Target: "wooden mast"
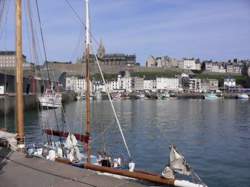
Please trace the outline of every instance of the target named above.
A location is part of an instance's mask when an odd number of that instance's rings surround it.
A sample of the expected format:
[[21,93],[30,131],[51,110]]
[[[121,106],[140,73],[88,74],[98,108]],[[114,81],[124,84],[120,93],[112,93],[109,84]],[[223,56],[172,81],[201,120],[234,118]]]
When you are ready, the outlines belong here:
[[16,115],[17,135],[17,142],[18,146],[20,149],[24,148],[24,110],[23,91],[23,61],[22,42],[22,0],[16,0]]
[[89,7],[88,0],[85,0],[86,18],[86,25],[85,30],[86,28],[85,45],[85,57],[86,69],[85,73],[86,87],[85,97],[86,99],[86,129],[85,134],[88,138],[88,140],[86,144],[87,152],[87,162],[90,163],[91,147],[89,142],[90,132],[91,128],[90,130],[90,75],[89,66],[90,58],[89,60],[90,52],[90,32],[89,13]]

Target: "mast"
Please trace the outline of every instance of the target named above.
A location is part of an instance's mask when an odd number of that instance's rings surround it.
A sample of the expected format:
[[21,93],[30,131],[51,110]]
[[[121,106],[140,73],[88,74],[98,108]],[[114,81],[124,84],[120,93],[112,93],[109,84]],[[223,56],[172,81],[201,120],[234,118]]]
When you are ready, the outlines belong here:
[[90,94],[90,79],[89,64],[90,58],[89,60],[90,52],[90,43],[91,45],[90,38],[90,30],[89,11],[89,0],[85,0],[86,17],[85,38],[85,57],[86,69],[85,73],[86,87],[85,98],[86,96],[86,127],[85,134],[88,138],[88,140],[86,144],[87,150],[87,162],[90,163],[91,148],[90,145],[89,141],[90,133]]
[[16,0],[16,115],[17,135],[17,140],[18,148],[23,149],[25,145],[24,144],[24,113],[23,88],[23,66],[22,37],[22,0]]

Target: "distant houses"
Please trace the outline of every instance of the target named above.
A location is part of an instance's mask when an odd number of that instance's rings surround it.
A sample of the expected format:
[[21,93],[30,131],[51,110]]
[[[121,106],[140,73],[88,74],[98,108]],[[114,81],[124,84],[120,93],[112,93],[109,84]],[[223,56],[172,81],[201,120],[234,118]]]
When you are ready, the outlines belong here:
[[176,68],[184,70],[199,71],[203,71],[217,73],[240,74],[238,75],[242,74],[243,69],[245,64],[248,69],[247,68],[247,72],[250,76],[250,67],[249,69],[250,64],[250,60],[244,60],[238,61],[237,59],[231,60],[233,61],[229,60],[228,62],[219,62],[210,60],[206,60],[202,62],[197,58],[184,58],[179,60],[168,56],[159,57],[149,56],[147,60],[146,61],[146,67],[149,68],[157,67],[160,68]]

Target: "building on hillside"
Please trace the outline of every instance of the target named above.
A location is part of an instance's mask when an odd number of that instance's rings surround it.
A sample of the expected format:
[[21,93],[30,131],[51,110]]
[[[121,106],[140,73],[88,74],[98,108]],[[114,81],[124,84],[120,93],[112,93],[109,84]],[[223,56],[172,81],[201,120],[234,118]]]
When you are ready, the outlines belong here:
[[[114,66],[112,65],[121,66],[139,66],[139,63],[136,62],[136,55],[134,54],[131,55],[120,53],[107,54],[103,43],[101,40],[98,50],[98,54],[97,55],[100,62],[106,65]],[[92,56],[92,61],[95,61],[95,59],[94,55],[90,55]]]
[[201,82],[201,91],[204,92],[214,91],[218,90],[219,86],[219,83],[217,79],[202,79]]
[[227,63],[226,66],[226,72],[229,73],[241,74],[242,72],[242,66],[238,64],[231,63]]
[[[16,66],[16,52],[14,51],[0,51],[0,69],[7,68],[15,68]],[[26,57],[27,56],[23,55],[22,54],[24,63],[24,68],[26,68],[32,65],[33,64],[30,64],[26,63]]]
[[226,68],[224,63],[214,62],[210,61],[206,61],[204,62],[205,66],[205,70],[210,72],[219,73],[226,73]]
[[163,77],[159,78],[156,78],[156,89],[159,90],[177,91],[178,91],[180,87],[179,80],[178,78],[168,78]]
[[167,68],[174,68],[172,67],[177,68],[178,66],[178,61],[175,59],[168,56],[158,57],[154,58],[156,57],[151,56],[147,59],[146,63],[146,67],[157,67],[162,68],[160,67]]
[[181,61],[179,61],[179,68],[189,70],[199,70],[197,71],[201,70],[201,65],[199,59],[193,59],[195,58],[187,59],[189,58],[185,58]]
[[144,90],[152,91],[156,91],[156,80],[144,80]]
[[156,59],[152,56],[148,57],[148,59],[146,61],[146,67],[157,67]]
[[156,59],[157,63],[157,67],[173,68],[177,68],[178,66],[178,61],[175,59],[168,56],[164,56],[162,57],[157,57]]
[[194,92],[201,92],[201,79],[200,79],[193,78],[189,79],[189,91]]

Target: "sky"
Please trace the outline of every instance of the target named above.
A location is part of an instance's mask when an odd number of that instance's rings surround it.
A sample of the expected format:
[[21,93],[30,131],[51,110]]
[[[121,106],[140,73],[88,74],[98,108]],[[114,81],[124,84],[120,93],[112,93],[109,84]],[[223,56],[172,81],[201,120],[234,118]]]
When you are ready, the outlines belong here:
[[[157,56],[163,56],[167,55],[174,58],[193,57],[203,59],[211,59],[220,61],[234,58],[245,59],[250,59],[250,0],[161,0],[90,0],[91,31],[94,37],[93,43],[95,50],[98,46],[97,42],[103,41],[107,53],[117,53],[136,54],[138,62],[144,65],[147,59],[150,55]],[[48,59],[48,60],[65,61],[74,61],[82,55],[84,46],[84,27],[67,4],[65,0],[38,0]],[[14,16],[14,0],[7,0],[9,3],[8,15],[0,31],[0,50],[14,50],[15,41]],[[29,30],[27,14],[27,0],[23,0],[24,18],[23,32],[24,44],[24,53],[30,59],[31,49],[31,34]],[[68,0],[83,20],[84,16],[84,0]],[[34,0],[31,0],[32,10],[35,16]],[[35,23],[35,31],[39,36],[39,26]],[[40,41],[38,45],[41,52],[42,46]],[[42,60],[44,55],[40,55]]]

